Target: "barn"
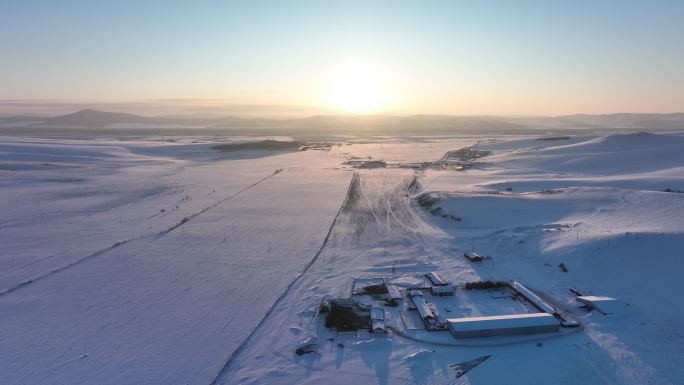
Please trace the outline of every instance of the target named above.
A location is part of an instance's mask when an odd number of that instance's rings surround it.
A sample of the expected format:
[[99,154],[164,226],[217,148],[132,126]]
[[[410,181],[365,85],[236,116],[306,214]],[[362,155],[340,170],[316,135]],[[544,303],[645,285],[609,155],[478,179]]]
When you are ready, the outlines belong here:
[[425,299],[422,294],[419,290],[413,290],[410,292],[410,296],[415,308],[428,329],[430,329],[435,326],[436,322],[436,316]]
[[545,302],[544,300],[527,288],[519,282],[513,281],[511,284],[511,286],[515,291],[521,295],[541,311],[552,314],[556,314],[556,310]]
[[560,323],[553,315],[546,313],[533,313],[531,314],[517,314],[493,316],[476,317],[456,318],[447,320],[448,328],[455,338],[472,338],[498,336],[520,334],[530,334],[556,332],[559,330]]
[[454,295],[454,287],[446,276],[441,273],[437,272],[430,272],[426,274],[426,275],[430,281],[431,285],[430,289],[432,294],[436,296],[449,296]]

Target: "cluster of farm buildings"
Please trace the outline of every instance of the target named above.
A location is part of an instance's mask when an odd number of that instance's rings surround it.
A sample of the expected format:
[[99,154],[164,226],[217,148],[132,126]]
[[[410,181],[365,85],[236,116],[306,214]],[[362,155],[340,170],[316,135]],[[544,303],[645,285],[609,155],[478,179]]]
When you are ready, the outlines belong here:
[[[519,282],[467,282],[457,286],[442,272],[432,271],[428,273],[396,278],[359,278],[354,281],[351,297],[342,299],[325,299],[324,312],[329,312],[326,323],[329,328],[345,331],[363,328],[381,336],[391,330],[400,334],[410,330],[441,331],[448,332],[457,339],[559,332],[561,327],[577,327],[580,323],[570,319],[538,294]],[[459,306],[458,291],[468,292],[479,291],[487,292],[480,304],[487,308],[489,298],[505,298],[516,303],[517,311],[508,313],[481,315],[476,308],[473,314],[454,314],[451,309]],[[585,296],[577,299],[591,307],[593,301],[604,301],[603,306],[613,298]]]

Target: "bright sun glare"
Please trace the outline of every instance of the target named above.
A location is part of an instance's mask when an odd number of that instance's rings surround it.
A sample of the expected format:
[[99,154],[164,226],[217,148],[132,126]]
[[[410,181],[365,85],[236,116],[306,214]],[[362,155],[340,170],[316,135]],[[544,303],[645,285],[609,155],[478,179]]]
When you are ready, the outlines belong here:
[[332,107],[354,113],[367,113],[375,111],[386,106],[388,102],[388,97],[380,73],[373,67],[364,61],[360,60],[353,60],[340,67],[333,73],[330,93],[328,96],[328,102]]

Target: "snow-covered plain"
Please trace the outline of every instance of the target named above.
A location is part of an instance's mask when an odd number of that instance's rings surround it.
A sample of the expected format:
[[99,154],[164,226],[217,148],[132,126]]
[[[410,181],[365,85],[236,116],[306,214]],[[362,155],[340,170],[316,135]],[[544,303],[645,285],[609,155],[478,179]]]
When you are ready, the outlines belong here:
[[[224,153],[213,149],[210,138],[180,138],[171,143],[148,140],[73,140],[1,138],[0,143],[0,312],[3,316],[0,383],[5,384],[363,384],[551,384],[676,384],[684,382],[684,314],[677,287],[684,272],[684,195],[673,191],[684,190],[684,136],[676,134],[615,134],[540,141],[535,137],[380,138],[348,141],[327,151]],[[402,276],[435,270],[445,271],[455,283],[476,279],[520,280],[581,322],[581,328],[523,338],[497,337],[462,343],[446,333],[412,332],[409,338],[391,332],[387,337],[339,334],[326,330],[315,316],[321,297],[349,295],[353,278]],[[388,168],[357,171],[344,162],[351,158],[380,159],[396,164],[436,161],[446,152],[478,143],[477,149],[493,151],[468,170]],[[619,298],[619,314],[603,315],[581,309],[569,288],[586,293]],[[458,379],[450,365],[488,355],[492,357]],[[311,336],[317,339],[317,352],[298,357],[293,350]],[[475,265],[462,258],[462,252],[472,248],[492,258]],[[458,295],[464,309],[476,312],[479,299]],[[429,193],[436,202],[429,208],[419,206],[416,197]]]

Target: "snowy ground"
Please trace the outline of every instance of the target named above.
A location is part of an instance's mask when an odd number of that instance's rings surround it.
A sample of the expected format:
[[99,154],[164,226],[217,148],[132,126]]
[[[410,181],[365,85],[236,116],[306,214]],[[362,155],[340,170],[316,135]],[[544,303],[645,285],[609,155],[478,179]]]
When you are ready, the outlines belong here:
[[[223,153],[211,149],[210,138],[181,138],[172,144],[145,140],[63,140],[1,138],[0,147],[0,310],[4,316],[0,337],[0,384],[137,383],[144,384],[366,384],[549,384],[676,384],[684,381],[684,306],[679,305],[677,284],[684,271],[679,252],[684,248],[684,194],[664,190],[684,190],[684,135],[618,134],[542,141],[529,137],[382,138],[344,143],[328,151]],[[417,331],[408,336],[393,334],[383,338],[332,333],[314,316],[321,297],[349,295],[354,278],[410,275],[433,270],[445,271],[454,282],[478,279],[521,280],[582,322],[582,327],[552,335],[501,337],[466,342],[454,340],[448,333]],[[468,170],[355,169],[343,163],[352,157],[384,160],[393,163],[435,161],[448,151],[478,143],[478,149],[493,151]],[[569,289],[620,298],[621,314],[601,315],[580,309]],[[491,311],[477,295],[456,296],[464,314],[485,314]],[[488,355],[492,357],[458,379],[451,365]],[[293,354],[298,343],[316,336],[319,351],[301,357]],[[460,254],[471,247],[492,258],[476,265],[466,261]],[[428,193],[436,200],[432,207],[421,207],[415,197]],[[395,316],[388,324],[403,322]]]

